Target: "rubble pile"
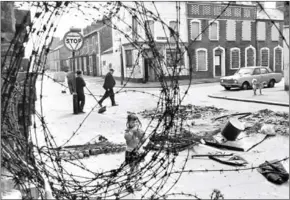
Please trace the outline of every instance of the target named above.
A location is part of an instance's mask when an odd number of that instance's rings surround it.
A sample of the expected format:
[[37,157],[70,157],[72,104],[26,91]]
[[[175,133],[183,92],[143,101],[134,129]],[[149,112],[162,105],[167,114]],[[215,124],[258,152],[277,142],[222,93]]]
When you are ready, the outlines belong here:
[[[226,124],[232,114],[238,114],[236,113],[231,113],[224,109],[217,108],[213,106],[203,106],[186,105],[184,106],[180,106],[177,114],[175,118],[176,120],[181,119],[186,121],[183,127],[177,127],[177,131],[169,135],[157,135],[155,134],[150,137],[150,141],[145,148],[153,150],[163,150],[176,152],[181,151],[191,146],[199,143],[201,139],[211,139],[215,135],[221,132],[222,126]],[[239,120],[246,125],[245,133],[248,135],[250,134],[261,133],[266,130],[265,127],[272,127],[275,133],[281,135],[289,135],[289,113],[276,112],[266,109],[250,114],[249,116],[243,117]],[[145,111],[138,113],[145,118],[152,118],[154,115],[157,119],[163,115],[160,111],[152,110],[145,110]],[[227,116],[217,120],[214,119],[222,116]],[[174,125],[180,126],[178,122]]]
[[289,114],[284,112],[275,112],[268,109],[264,109],[254,113],[250,116],[246,118],[245,119],[246,122],[252,124],[252,127],[247,130],[248,134],[260,132],[261,128],[264,124],[271,125],[273,126],[275,131],[277,135],[289,135]]
[[105,137],[101,136],[98,140],[94,140],[87,143],[83,145],[78,145],[66,146],[60,149],[53,149],[57,151],[58,157],[60,159],[73,160],[77,159],[81,159],[85,157],[95,156],[101,154],[105,154],[122,152],[126,150],[126,145],[124,144],[117,144],[109,142]]

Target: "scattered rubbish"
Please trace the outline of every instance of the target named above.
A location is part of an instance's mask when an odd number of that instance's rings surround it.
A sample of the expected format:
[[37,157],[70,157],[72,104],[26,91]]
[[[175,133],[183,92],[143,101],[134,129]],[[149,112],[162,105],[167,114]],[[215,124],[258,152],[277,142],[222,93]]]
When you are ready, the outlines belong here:
[[261,131],[259,131],[263,134],[269,135],[273,135],[273,137],[276,133],[275,132],[274,126],[269,124],[265,124],[261,127]]
[[212,138],[214,139],[204,139],[202,140],[203,144],[205,144],[214,147],[224,149],[236,151],[244,151],[244,152],[248,151],[252,149],[259,144],[269,137],[269,135],[266,135],[258,133],[248,136],[244,133],[246,132],[242,132],[239,136],[235,141],[233,141],[223,140],[225,139],[221,136],[217,135]]
[[94,155],[122,152],[126,150],[126,145],[124,144],[117,144],[109,142],[108,139],[101,135],[99,135],[97,139],[94,139],[87,143],[83,145],[76,145],[66,146],[60,149],[58,148],[52,150],[54,150],[58,152],[58,159],[62,159],[71,160],[80,159]]
[[282,164],[276,160],[272,160],[274,161],[265,161],[263,164],[259,165],[258,172],[259,172],[269,181],[276,184],[282,184],[289,180],[289,175]]
[[239,120],[235,118],[231,118],[227,123],[221,133],[225,138],[226,139],[232,141],[236,140],[236,139],[239,135],[244,129],[244,126]]
[[218,162],[220,162],[220,163],[229,165],[234,166],[244,166],[249,163],[245,160],[245,159],[240,156],[236,155],[231,155],[230,157],[226,156],[214,155],[210,155],[209,158]]
[[98,111],[98,113],[104,113],[106,110],[106,106],[101,107]]

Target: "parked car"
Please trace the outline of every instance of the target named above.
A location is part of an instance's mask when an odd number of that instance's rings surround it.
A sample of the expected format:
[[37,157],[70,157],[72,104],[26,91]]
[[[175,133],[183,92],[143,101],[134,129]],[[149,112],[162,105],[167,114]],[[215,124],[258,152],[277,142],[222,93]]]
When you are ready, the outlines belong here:
[[266,67],[256,66],[252,66],[254,67],[244,67],[237,70],[235,74],[231,76],[227,76],[223,77],[220,78],[220,83],[226,90],[230,90],[232,88],[240,88],[245,90],[248,89],[252,88],[252,81],[255,77],[259,82],[263,82],[265,88],[266,87],[274,87],[275,83],[279,83],[281,81],[282,77],[282,73],[277,73],[273,72],[270,68]]

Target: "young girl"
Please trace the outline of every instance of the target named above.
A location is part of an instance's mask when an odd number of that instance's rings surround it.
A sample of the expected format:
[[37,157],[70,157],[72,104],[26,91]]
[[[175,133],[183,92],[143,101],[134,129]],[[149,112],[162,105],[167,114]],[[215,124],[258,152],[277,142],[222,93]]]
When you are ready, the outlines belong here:
[[[124,135],[126,142],[127,146],[125,154],[125,162],[130,165],[130,173],[128,177],[129,182],[134,176],[137,181],[137,176],[133,174],[137,172],[138,172],[139,164],[140,160],[141,162],[140,153],[137,151],[140,146],[144,141],[144,133],[145,132],[140,129],[142,125],[140,121],[137,116],[133,113],[129,113],[127,117],[127,122],[126,124],[127,128],[125,131],[125,135]],[[136,183],[135,186],[135,190],[139,191],[141,190],[141,186],[140,185]],[[131,187],[130,185],[130,189],[132,189]]]
[[261,96],[262,94],[263,83],[258,81],[257,79],[253,79],[252,82],[252,86],[254,93],[255,96],[256,94],[256,90],[257,92],[258,88]]

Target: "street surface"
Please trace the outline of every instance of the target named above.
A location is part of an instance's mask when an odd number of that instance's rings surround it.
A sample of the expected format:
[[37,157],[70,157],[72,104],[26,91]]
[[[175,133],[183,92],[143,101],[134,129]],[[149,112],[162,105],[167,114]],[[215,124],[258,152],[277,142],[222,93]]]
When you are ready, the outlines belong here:
[[[44,79],[43,86],[43,99],[42,103],[43,115],[51,134],[52,134],[57,145],[67,145],[84,144],[90,141],[99,134],[103,135],[111,141],[117,143],[125,143],[123,131],[126,129],[126,121],[127,111],[136,112],[155,108],[158,100],[155,96],[142,93],[145,92],[159,96],[160,88],[131,88],[126,93],[126,87],[115,97],[119,107],[110,107],[110,99],[105,100],[103,104],[108,106],[106,112],[102,114],[98,114],[99,107],[92,96],[86,95],[85,114],[73,115],[72,97],[68,92],[65,94],[61,93],[61,86],[49,79]],[[221,172],[199,173],[187,174],[181,177],[177,185],[170,192],[182,192],[196,194],[201,198],[209,198],[213,189],[219,189],[225,196],[225,198],[289,198],[289,184],[285,184],[281,186],[276,186],[270,183],[260,174],[256,170],[252,171],[219,173]],[[210,98],[207,96],[212,93],[221,92],[224,90],[218,83],[210,83],[191,86],[187,95],[184,100],[183,105],[189,104],[219,107],[238,112],[252,112],[267,108],[274,111],[290,112],[288,107],[276,106],[261,104],[232,101]],[[243,157],[252,164],[256,166],[262,163],[266,160],[281,159],[289,156],[289,136],[278,136],[267,140],[261,144],[253,151],[242,153]],[[105,154],[82,159],[82,161],[87,168],[94,171],[115,169],[124,161],[124,152],[115,154]],[[232,168],[207,159],[192,159],[188,161],[185,169],[221,169]],[[104,92],[101,81],[96,81],[91,77],[85,80],[90,91],[99,99]],[[189,151],[190,154],[202,154],[217,151],[215,149],[201,145]],[[77,168],[67,164],[66,167],[70,172],[76,175],[90,175]],[[188,152],[187,151],[180,153],[177,159],[176,166],[181,166]],[[37,83],[38,92],[37,111],[41,112],[40,106],[39,93],[41,85],[40,79]],[[42,134],[38,134],[37,138],[40,146],[44,145],[44,138],[41,138]],[[139,192],[125,197],[128,198],[140,198]],[[39,132],[42,128],[40,122],[36,119],[36,125]],[[289,166],[289,160],[282,163],[288,171]],[[147,121],[141,119],[144,130],[147,126]],[[167,183],[169,187],[175,178],[170,178]],[[187,86],[181,86],[181,94],[186,90]],[[67,143],[72,134],[75,136]],[[275,87],[283,87],[283,85],[279,84]],[[115,88],[115,93],[119,90]],[[76,133],[73,132],[80,128]]]

